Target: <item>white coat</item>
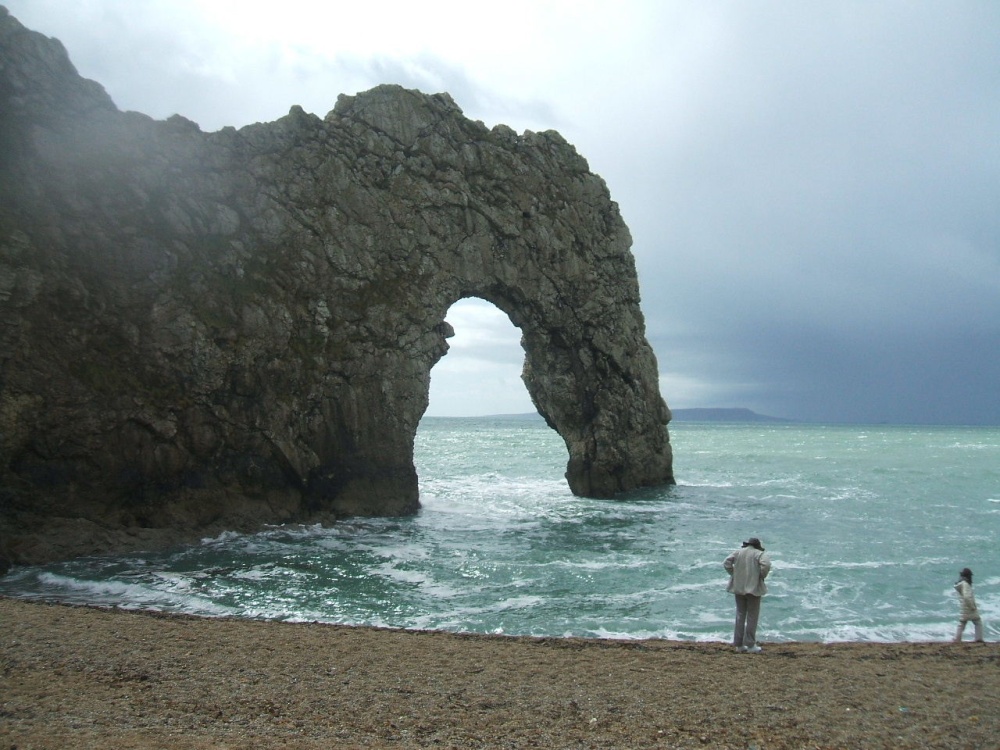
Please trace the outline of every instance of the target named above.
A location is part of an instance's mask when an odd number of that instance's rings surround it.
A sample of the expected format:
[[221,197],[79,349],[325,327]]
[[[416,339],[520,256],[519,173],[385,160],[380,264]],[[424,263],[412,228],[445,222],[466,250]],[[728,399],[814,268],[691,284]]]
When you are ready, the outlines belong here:
[[977,621],[980,617],[974,596],[972,585],[964,579],[960,579],[954,586],[959,595],[961,607],[961,613],[960,617],[961,621]]
[[770,571],[771,565],[770,557],[763,551],[748,545],[734,552],[727,557],[723,564],[726,570],[731,576],[726,590],[735,594],[758,596],[762,596],[768,592],[764,581]]

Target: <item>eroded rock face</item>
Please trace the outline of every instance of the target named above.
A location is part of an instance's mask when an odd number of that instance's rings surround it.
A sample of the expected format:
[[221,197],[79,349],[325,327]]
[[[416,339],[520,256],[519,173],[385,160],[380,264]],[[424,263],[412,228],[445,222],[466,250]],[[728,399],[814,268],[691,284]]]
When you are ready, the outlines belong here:
[[523,133],[468,120],[447,94],[427,95],[390,85],[340,99],[323,120],[295,107],[279,121],[207,134],[179,115],[164,121],[119,111],[100,86],[77,75],[60,43],[27,30],[0,8],[0,547],[0,555],[25,562],[183,541],[226,529],[252,530],[268,523],[414,513],[419,508],[412,441],[428,402],[430,369],[448,350],[445,314],[453,303],[470,295],[494,302],[521,331],[526,356],[523,379],[538,410],[565,441],[569,456],[566,476],[574,494],[601,497],[672,480],[667,408],[659,393],[656,360],[645,336],[630,235],[604,183],[556,132]]

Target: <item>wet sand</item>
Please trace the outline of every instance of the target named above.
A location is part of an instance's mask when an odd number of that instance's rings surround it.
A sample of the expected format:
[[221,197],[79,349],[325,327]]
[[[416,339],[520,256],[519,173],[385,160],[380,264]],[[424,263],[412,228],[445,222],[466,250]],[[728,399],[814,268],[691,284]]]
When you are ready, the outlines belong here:
[[188,617],[27,602],[0,598],[0,750],[38,748],[713,748],[1000,748],[1000,644],[859,644],[765,643],[761,655],[736,654],[729,645],[654,640],[628,641],[490,636]]

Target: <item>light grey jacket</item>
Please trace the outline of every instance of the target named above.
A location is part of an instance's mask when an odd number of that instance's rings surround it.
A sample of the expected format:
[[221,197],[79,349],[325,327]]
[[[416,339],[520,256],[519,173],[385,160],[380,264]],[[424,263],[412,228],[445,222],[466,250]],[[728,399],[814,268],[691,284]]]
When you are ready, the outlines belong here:
[[768,592],[764,581],[770,571],[771,565],[770,557],[766,553],[751,546],[746,546],[730,554],[723,563],[725,569],[730,575],[727,591],[737,594],[744,594],[756,596],[762,596]]
[[961,609],[961,620],[975,620],[980,617],[974,596],[973,587],[966,580],[962,579],[956,583],[954,587],[960,597]]

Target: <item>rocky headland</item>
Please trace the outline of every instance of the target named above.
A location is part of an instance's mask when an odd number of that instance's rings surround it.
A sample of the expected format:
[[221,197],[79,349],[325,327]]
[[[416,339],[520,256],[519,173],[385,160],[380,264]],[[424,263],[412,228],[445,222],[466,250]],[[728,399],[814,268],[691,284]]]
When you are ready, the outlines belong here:
[[278,121],[206,133],[180,114],[163,121],[119,109],[99,84],[79,77],[61,43],[27,29],[0,7],[0,558],[24,563],[182,542],[228,529],[249,531],[270,523],[330,521],[350,514],[411,514],[419,508],[412,440],[428,402],[430,369],[448,351],[446,313],[454,301],[474,295],[504,310],[523,335],[525,383],[538,411],[566,442],[568,483],[575,494],[600,497],[673,480],[666,405],[659,392],[656,360],[646,338],[630,236],[605,183],[557,132],[518,132],[467,119],[448,94],[429,95],[389,85],[340,99],[323,119],[295,106]]

